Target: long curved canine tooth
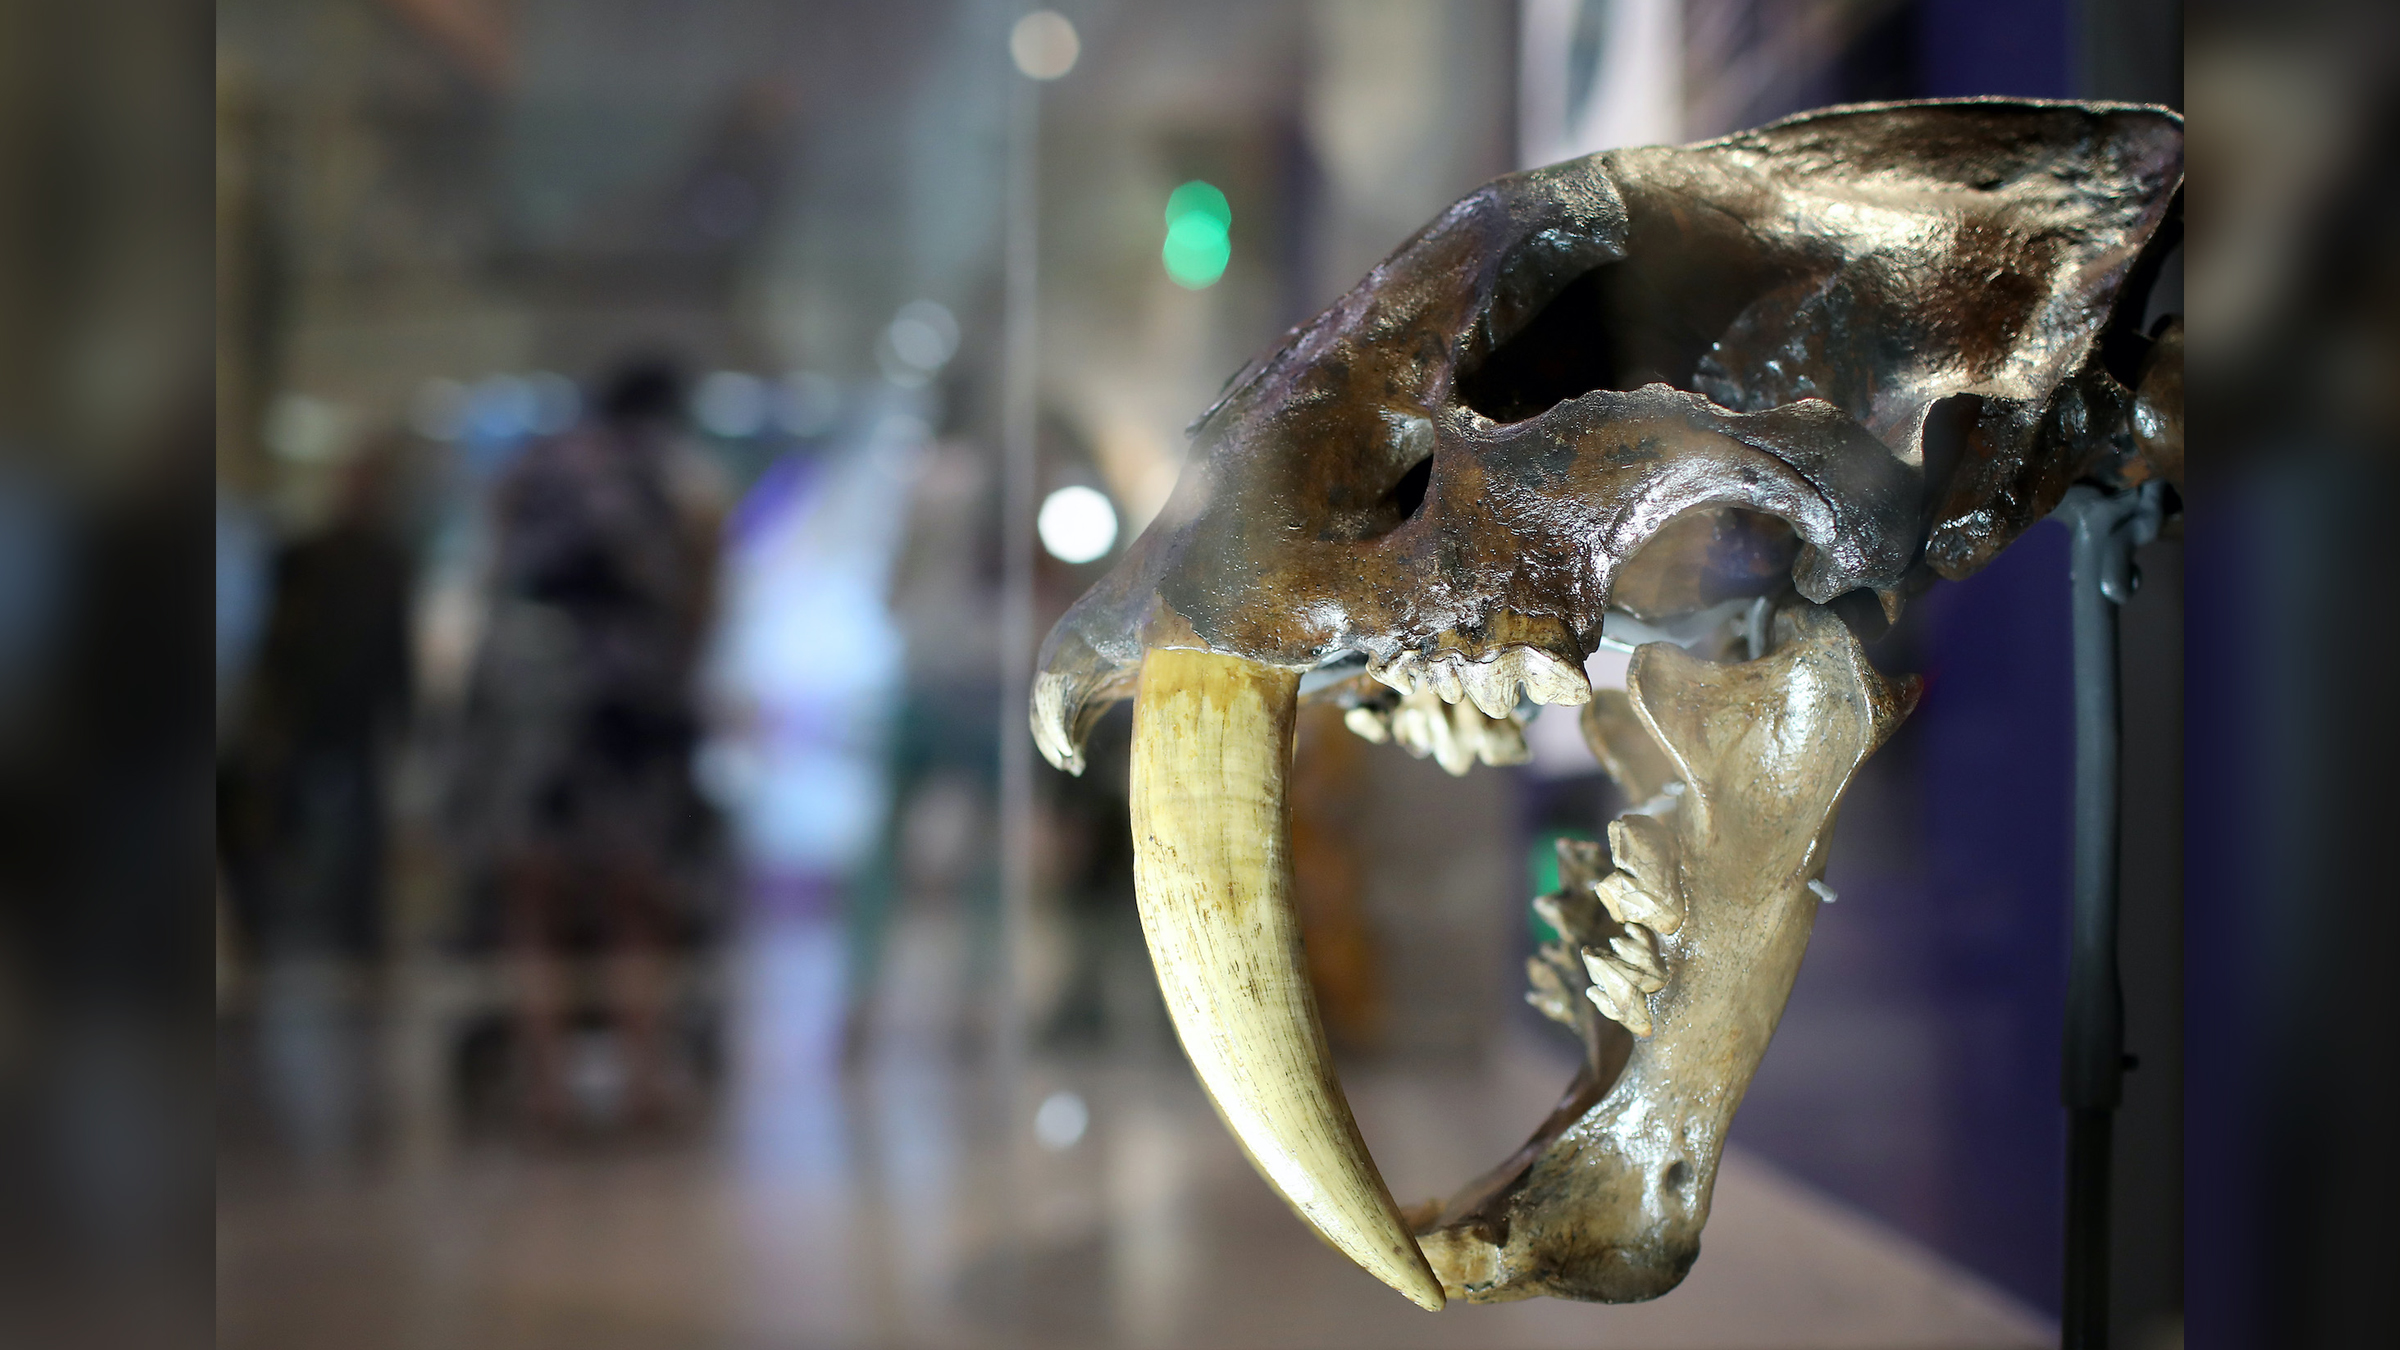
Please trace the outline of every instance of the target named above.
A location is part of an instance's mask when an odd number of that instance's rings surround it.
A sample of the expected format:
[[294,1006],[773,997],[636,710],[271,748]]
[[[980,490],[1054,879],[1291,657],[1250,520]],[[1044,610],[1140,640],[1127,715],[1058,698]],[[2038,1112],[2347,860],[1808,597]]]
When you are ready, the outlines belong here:
[[1319,1234],[1377,1277],[1428,1310],[1441,1309],[1445,1296],[1365,1147],[1336,1076],[1303,962],[1292,878],[1286,781],[1292,754],[1298,675],[1237,657],[1155,648],[1145,656],[1135,700],[1131,797],[1138,907],[1159,982],[1179,1038],[1211,1100],[1262,1176]]

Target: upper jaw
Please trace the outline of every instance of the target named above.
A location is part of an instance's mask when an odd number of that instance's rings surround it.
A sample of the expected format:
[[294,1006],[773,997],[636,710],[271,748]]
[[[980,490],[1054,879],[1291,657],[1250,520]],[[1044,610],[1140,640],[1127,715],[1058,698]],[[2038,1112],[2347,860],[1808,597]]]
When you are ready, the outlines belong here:
[[1573,676],[1597,640],[1618,569],[1672,519],[1698,506],[1737,505],[1788,521],[1805,546],[1792,581],[1804,596],[1821,601],[1856,588],[1893,590],[1912,562],[1921,474],[1828,404],[1815,400],[1755,413],[1731,413],[1698,395],[1656,384],[1634,392],[1595,391],[1512,427],[1447,417],[1433,451],[1432,485],[1417,515],[1369,539],[1309,538],[1307,521],[1258,529],[1263,506],[1217,484],[1260,480],[1258,461],[1289,457],[1274,439],[1214,435],[1176,503],[1054,628],[1042,650],[1031,710],[1035,742],[1054,766],[1080,772],[1084,736],[1109,703],[1130,694],[1143,651],[1156,646],[1210,650],[1300,672],[1361,655],[1374,676],[1402,692],[1428,681],[1450,702],[1470,697],[1489,714],[1516,701],[1508,681],[1538,703],[1581,703]]

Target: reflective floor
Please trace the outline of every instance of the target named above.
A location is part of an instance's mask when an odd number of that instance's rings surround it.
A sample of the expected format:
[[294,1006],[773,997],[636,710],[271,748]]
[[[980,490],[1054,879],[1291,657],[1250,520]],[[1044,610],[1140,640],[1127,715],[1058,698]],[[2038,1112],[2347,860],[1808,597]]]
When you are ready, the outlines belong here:
[[[722,978],[724,1064],[711,1103],[678,1127],[536,1138],[474,1118],[443,1085],[438,1052],[474,984],[456,971],[390,979],[378,993],[288,974],[227,1028],[226,1149],[220,1175],[219,1344],[226,1347],[574,1347],[1300,1346],[2011,1347],[2045,1344],[2046,1327],[2021,1305],[1891,1231],[1738,1152],[1725,1161],[1703,1258],[1683,1288],[1654,1304],[1611,1309],[1541,1300],[1423,1315],[1307,1234],[1249,1170],[1155,1027],[1076,1056],[1030,1055],[1011,1094],[995,1054],[976,1052],[957,1032],[956,935],[928,919],[903,934],[877,1041],[849,1071],[839,1061],[839,932],[800,922],[743,942]],[[1345,1077],[1373,1151],[1404,1202],[1444,1192],[1512,1148],[1565,1079],[1564,1048],[1526,1038],[1483,1064],[1353,1065]],[[277,1093],[279,1074],[320,1087],[312,1098]]]

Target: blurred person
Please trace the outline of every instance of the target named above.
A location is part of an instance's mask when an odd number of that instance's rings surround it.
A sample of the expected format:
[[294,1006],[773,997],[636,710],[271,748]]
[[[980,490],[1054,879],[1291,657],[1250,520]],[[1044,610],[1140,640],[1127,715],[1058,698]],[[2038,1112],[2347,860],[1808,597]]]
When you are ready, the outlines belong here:
[[665,361],[634,360],[605,382],[593,421],[527,447],[495,489],[495,553],[489,625],[477,656],[466,714],[460,805],[498,888],[502,932],[516,975],[518,1060],[529,1118],[552,1129],[571,1117],[565,1038],[573,1015],[566,966],[570,952],[597,951],[606,967],[607,1018],[616,1034],[630,1119],[653,1123],[673,1115],[684,1096],[664,1044],[666,951],[691,928],[676,871],[706,833],[706,815],[689,774],[698,729],[692,688],[696,656],[711,613],[722,490],[701,453],[682,438],[683,381]]
[[894,921],[912,896],[953,906],[965,928],[958,1047],[975,1050],[990,1029],[985,1005],[997,970],[1000,898],[996,729],[1000,713],[995,622],[998,572],[991,475],[982,453],[962,442],[942,442],[926,450],[907,484],[885,600],[905,654],[882,754],[887,803],[881,838],[843,889],[847,951],[842,1056],[855,1064],[873,1043]]
[[272,561],[269,609],[221,791],[220,845],[243,935],[262,961],[318,956],[370,960],[382,951],[385,799],[391,759],[411,706],[410,603],[412,560],[396,522],[397,455],[389,446],[371,449],[347,467],[330,525],[284,546]]
[[329,523],[273,550],[265,568],[264,620],[239,697],[220,701],[233,732],[219,769],[218,844],[229,928],[219,934],[228,988],[246,967],[255,972],[258,1048],[267,1100],[288,1145],[312,1161],[333,1157],[356,1137],[363,1078],[344,998],[359,972],[372,967],[385,948],[387,786],[413,701],[408,634],[413,560],[398,525],[398,446],[384,441],[342,466]]

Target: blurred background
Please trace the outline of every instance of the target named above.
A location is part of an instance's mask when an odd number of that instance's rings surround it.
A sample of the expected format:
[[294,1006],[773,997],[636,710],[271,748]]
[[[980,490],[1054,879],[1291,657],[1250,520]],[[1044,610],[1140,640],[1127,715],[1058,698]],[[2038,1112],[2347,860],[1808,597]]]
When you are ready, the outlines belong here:
[[[1634,1309],[1536,1302],[1421,1316],[1306,1234],[1250,1171],[1194,1086],[1157,1002],[1132,912],[1118,713],[1077,780],[1032,760],[1020,699],[1029,644],[1147,522],[1177,474],[1189,418],[1441,207],[1495,174],[1616,145],[1701,138],[1834,101],[1984,94],[2182,102],[2187,68],[2204,100],[2192,351],[2202,443],[2188,546],[2211,626],[2185,657],[2182,530],[2148,548],[2126,631],[2128,1101],[2119,1125],[2115,1317],[2121,1342],[2224,1346],[2373,1344],[2392,1195],[2387,791],[2393,627],[2377,620],[2393,453],[2393,16],[2374,4],[2192,5],[2144,0],[1330,0],[1062,3],[1051,20],[991,0],[223,0],[0,2],[0,1335],[19,1344],[190,1344],[240,1346],[2021,1346],[2048,1342],[2059,1309],[2068,698],[2064,533],[2038,527],[1983,575],[1928,594],[1875,653],[1929,692],[1845,806],[1814,947],[1732,1137],[1703,1261],[1675,1295]],[[1310,962],[1364,1132],[1403,1203],[1449,1192],[1524,1138],[1570,1074],[1576,1047],[1521,1003],[1519,970],[1552,838],[1589,835],[1622,804],[1556,717],[1535,723],[1536,763],[1462,778],[1311,723],[1297,782]]]
[[[1031,761],[1022,710],[1026,647],[1149,521],[1179,472],[1184,427],[1242,362],[1271,348],[1450,201],[1496,174],[1612,146],[1703,138],[1829,102],[1974,93],[2182,101],[2175,8],[2151,3],[1653,0],[1066,5],[1042,17],[986,0],[841,5],[735,0],[228,0],[216,14],[215,892],[218,1343],[229,1346],[2038,1345],[2058,1312],[2062,1127],[2056,1101],[2069,765],[2063,532],[2042,528],[1982,578],[1931,596],[1877,654],[1933,691],[1845,811],[1817,945],[1733,1139],[1706,1262],[1674,1298],[1634,1311],[1540,1303],[1419,1317],[1294,1225],[1216,1126],[1166,1028],[1132,912],[1119,713],[1078,781]],[[1369,1141],[1404,1200],[1445,1193],[1515,1146],[1567,1079],[1576,1047],[1522,1004],[1520,969],[1552,839],[1591,835],[1622,803],[1558,717],[1532,766],[1459,779],[1318,722],[1304,729],[1298,827],[1312,969]],[[2125,1128],[2119,1294],[2130,1345],[2178,1338],[2179,540],[2167,541],[2134,612],[2133,938],[2138,1074]]]

